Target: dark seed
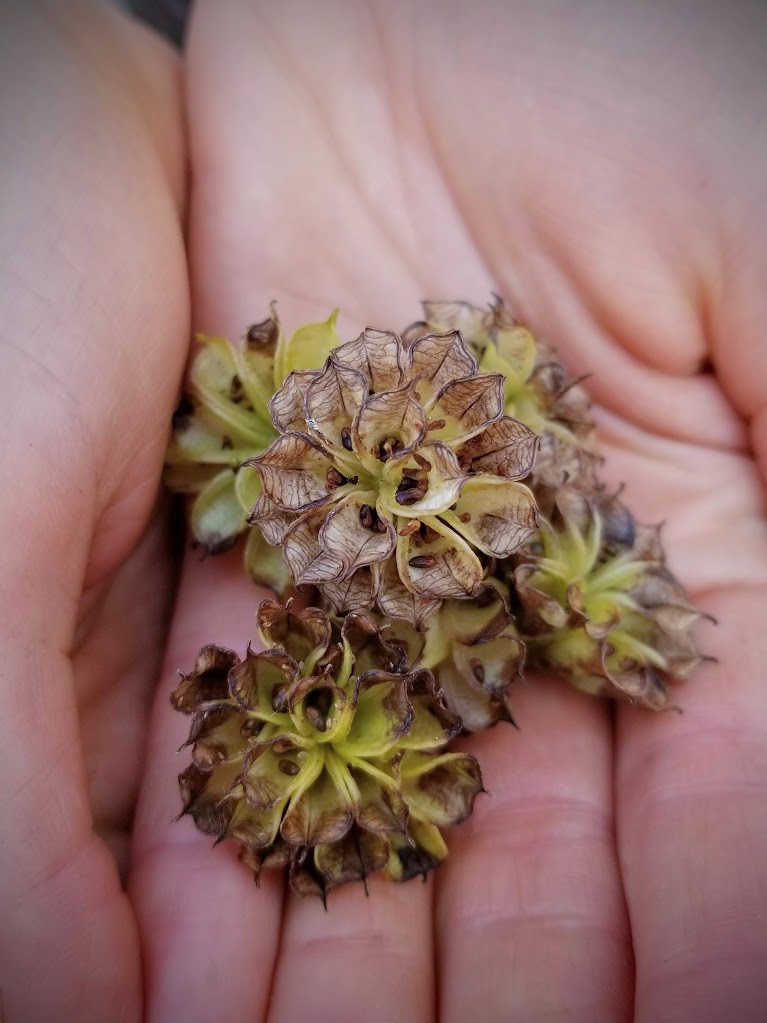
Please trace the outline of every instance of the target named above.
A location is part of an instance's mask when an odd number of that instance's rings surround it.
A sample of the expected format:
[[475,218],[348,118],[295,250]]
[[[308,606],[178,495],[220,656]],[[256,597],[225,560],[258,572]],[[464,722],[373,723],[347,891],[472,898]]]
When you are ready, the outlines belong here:
[[314,728],[318,731],[324,733],[326,730],[326,722],[325,718],[317,708],[309,705],[310,706],[305,706],[305,715]]
[[227,435],[223,435],[221,445],[222,450],[231,450],[233,447],[233,442],[231,438]]
[[368,529],[376,529],[378,516],[374,508],[366,504],[365,504],[360,507],[359,516],[362,526]]
[[230,399],[235,403],[242,401],[244,394],[242,383],[238,375],[235,375],[232,379],[230,389]]
[[254,718],[248,718],[242,725],[240,729],[240,733],[243,738],[249,738],[256,734],[261,730],[264,723]]
[[283,758],[278,761],[278,769],[284,774],[291,776],[297,775],[300,771],[300,767],[295,763],[287,759]]
[[274,741],[272,745],[272,749],[274,753],[279,754],[289,753],[294,751],[296,747],[292,740],[286,737],[281,737]]
[[400,505],[407,506],[417,503],[426,495],[427,487],[423,485],[417,485],[409,489],[402,491],[399,488],[395,495],[395,499]]
[[459,520],[463,523],[467,523],[471,521],[471,513],[466,512],[458,516]]
[[440,539],[440,534],[431,527],[425,524],[422,524],[420,530],[421,537],[425,543],[433,543]]
[[485,680],[485,671],[483,665],[477,658],[473,658],[469,662],[473,675],[480,684],[483,684]]
[[351,431],[349,427],[344,427],[341,432],[341,439],[343,447],[347,450],[351,451],[353,447],[352,442]]
[[329,489],[334,489],[339,488],[348,482],[346,477],[341,474],[336,468],[330,468],[326,475],[326,483]]
[[446,423],[445,419],[439,419],[428,423],[427,427],[427,431],[436,431],[441,429],[445,427]]
[[399,452],[403,446],[401,441],[397,438],[392,436],[384,439],[378,446],[377,456],[380,461],[385,462],[391,457]]
[[428,555],[418,555],[409,559],[409,565],[414,568],[420,568],[422,569],[431,568],[435,566],[437,562],[436,556]]

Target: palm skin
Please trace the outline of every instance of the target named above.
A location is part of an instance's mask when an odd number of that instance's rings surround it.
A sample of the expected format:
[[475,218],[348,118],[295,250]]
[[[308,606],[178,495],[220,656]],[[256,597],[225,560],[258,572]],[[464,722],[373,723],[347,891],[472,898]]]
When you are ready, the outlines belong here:
[[[4,1002],[8,1018],[70,1020],[394,1020],[758,1020],[765,1014],[760,970],[767,950],[766,697],[761,683],[767,552],[761,477],[767,457],[763,276],[767,265],[759,77],[767,27],[755,5],[673,4],[652,12],[606,5],[460,4],[279,5],[198,0],[185,59],[191,181],[188,258],[194,327],[236,336],[275,299],[288,326],[342,309],[346,336],[368,324],[397,327],[417,317],[420,297],[485,299],[494,289],[579,372],[591,371],[610,481],[626,481],[626,500],[645,521],[664,519],[673,566],[698,602],[721,621],[702,640],[718,658],[677,691],[682,716],[611,708],[542,678],[519,690],[514,703],[520,734],[503,725],[465,742],[480,758],[491,795],[451,837],[451,859],[427,884],[352,886],[332,894],[329,907],[286,895],[273,877],[257,892],[230,848],[211,850],[189,821],[173,824],[185,723],[167,703],[175,675],[206,641],[244,648],[259,598],[234,555],[185,563],[167,636],[173,568],[154,497],[188,334],[185,263],[180,242],[181,147],[175,61],[153,39],[94,9],[62,22],[55,4],[38,4],[13,25],[28,44],[45,39],[44,60],[16,59],[16,117],[29,126],[9,173],[21,199],[7,214],[15,244],[4,257],[9,371],[2,384],[16,441],[3,451],[16,500],[3,511],[5,704],[12,726],[2,752],[0,891]],[[140,786],[125,895],[109,847],[120,856]],[[42,67],[57,87],[52,101],[37,96]],[[160,672],[150,721],[148,692]]]

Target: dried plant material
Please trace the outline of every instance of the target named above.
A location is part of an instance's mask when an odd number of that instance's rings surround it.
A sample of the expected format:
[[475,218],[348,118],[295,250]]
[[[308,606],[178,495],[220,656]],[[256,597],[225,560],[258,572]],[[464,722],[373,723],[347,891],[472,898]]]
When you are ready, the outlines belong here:
[[482,785],[479,767],[473,756],[446,752],[447,742],[461,729],[459,718],[445,707],[428,670],[407,668],[403,646],[386,639],[367,615],[351,613],[339,624],[314,607],[298,612],[268,600],[259,608],[258,621],[266,652],[248,652],[242,661],[235,653],[213,646],[202,648],[192,673],[184,675],[171,700],[176,709],[193,716],[188,744],[192,747],[192,764],[179,776],[184,811],[204,834],[240,841],[243,859],[258,875],[262,869],[287,870],[293,891],[323,896],[332,888],[382,870],[398,881],[425,874],[443,860],[447,851],[440,829],[465,820]]
[[[202,346],[191,363],[189,389],[174,417],[173,432],[166,458],[165,483],[172,490],[192,496],[189,528],[194,539],[207,555],[229,550],[248,526],[248,516],[260,496],[260,480],[255,470],[242,464],[265,451],[278,435],[268,405],[288,372],[297,385],[306,366],[321,366],[330,350],[341,341],[335,329],[335,312],[325,323],[310,324],[286,338],[275,314],[249,329],[239,346],[219,337],[197,336]],[[264,540],[259,530],[250,530],[244,552],[246,569],[255,580],[283,594],[292,580],[284,560]]]
[[555,488],[567,482],[586,492],[593,492],[597,486],[596,470],[599,462],[594,450],[595,432],[588,395],[578,382],[569,376],[551,348],[512,318],[500,299],[496,298],[489,308],[483,309],[464,302],[423,302],[425,320],[413,324],[405,332],[405,340],[412,344],[425,332],[458,330],[468,349],[477,357],[480,372],[497,373],[504,378],[504,409],[507,415],[525,424],[541,438],[532,474],[531,486],[542,485]]
[[511,699],[513,684],[521,678],[525,659],[525,644],[519,637],[509,607],[509,587],[499,579],[488,577],[476,598],[469,600],[446,600],[429,620],[427,629],[421,632],[405,621],[390,622],[386,633],[405,645],[409,658],[433,672],[448,707],[460,717],[464,730],[470,732],[480,731],[500,721],[512,722]]
[[693,636],[694,626],[704,615],[691,604],[665,563],[657,527],[637,527],[628,510],[615,499],[590,500],[566,487],[560,494],[549,519],[513,559],[512,579],[518,604],[517,624],[528,648],[528,663],[555,671],[578,688],[595,694],[623,698],[652,709],[664,709],[670,704],[664,677],[685,679],[702,659]]
[[290,376],[269,404],[279,435],[265,453],[248,461],[259,472],[262,491],[251,517],[271,543],[280,544],[297,585],[317,585],[335,611],[342,613],[377,604],[382,613],[422,628],[444,599],[470,599],[481,592],[488,558],[507,558],[537,527],[537,508],[531,491],[518,480],[530,473],[537,446],[535,433],[503,412],[503,376],[482,372],[456,331],[423,336],[406,348],[394,332],[367,330],[358,338],[335,349],[320,370]]

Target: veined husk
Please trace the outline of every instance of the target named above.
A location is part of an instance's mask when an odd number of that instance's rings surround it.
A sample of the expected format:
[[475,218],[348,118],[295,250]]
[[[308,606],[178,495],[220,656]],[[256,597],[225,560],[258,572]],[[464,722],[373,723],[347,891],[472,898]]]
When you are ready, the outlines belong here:
[[425,332],[458,330],[467,346],[477,358],[480,371],[498,373],[504,377],[504,412],[529,426],[541,439],[529,482],[534,491],[538,485],[557,488],[566,482],[586,493],[593,493],[598,486],[596,474],[599,462],[595,447],[595,425],[592,417],[590,399],[578,380],[569,376],[552,348],[511,317],[499,297],[485,310],[465,302],[423,302],[424,319],[408,327],[404,335],[406,342],[411,343]]
[[665,678],[685,679],[702,660],[694,638],[694,626],[704,615],[690,603],[683,589],[666,565],[658,528],[637,525],[628,510],[614,498],[586,499],[575,491],[564,488],[550,518],[507,565],[517,599],[517,625],[527,647],[529,665],[547,668],[585,692],[626,699],[657,711],[670,705]]
[[175,708],[193,716],[188,745],[192,745],[192,763],[179,777],[184,809],[204,834],[240,841],[243,858],[258,876],[262,869],[287,870],[292,888],[299,893],[324,895],[331,888],[382,871],[398,881],[425,874],[442,861],[448,852],[440,829],[465,820],[482,785],[479,767],[472,755],[446,752],[447,743],[460,729],[460,720],[445,707],[428,670],[407,668],[403,646],[385,639],[369,616],[351,613],[340,625],[315,607],[297,613],[272,601],[263,602],[257,616],[265,651],[257,654],[249,648],[243,660],[231,651],[213,645],[202,649],[192,672],[184,676],[171,698]]
[[[432,671],[448,708],[459,716],[466,732],[480,731],[502,721],[514,722],[511,706],[513,685],[522,678],[525,659],[525,645],[519,636],[509,608],[509,587],[503,580],[488,576],[478,597],[470,600],[449,600],[430,618],[425,631],[418,631],[410,623],[400,620],[389,621],[384,634],[405,644],[409,659]],[[388,621],[381,616],[381,623]]]
[[507,557],[536,529],[538,520],[534,496],[519,480],[530,472],[539,439],[530,429],[504,413],[502,375],[478,372],[477,363],[456,331],[423,336],[406,349],[394,332],[369,330],[333,351],[321,370],[289,377],[269,405],[280,436],[263,455],[251,461],[261,479],[261,493],[250,520],[261,528],[268,542],[281,546],[297,585],[316,585],[334,610],[340,613],[377,606],[382,614],[422,627],[446,599],[476,598],[482,588],[488,559]]
[[[264,452],[277,436],[269,411],[269,402],[289,372],[299,376],[308,368],[322,365],[331,349],[341,342],[335,327],[336,312],[326,322],[304,326],[287,338],[274,311],[271,317],[249,329],[239,346],[221,337],[197,335],[201,347],[191,363],[188,389],[173,419],[173,431],[166,458],[164,481],[171,490],[191,496],[190,528],[194,541],[209,555],[229,550],[248,527],[247,516],[257,501],[261,490],[257,471],[243,463]],[[292,580],[279,552],[266,543],[259,529],[250,529],[244,551],[245,565],[252,578],[283,594]]]

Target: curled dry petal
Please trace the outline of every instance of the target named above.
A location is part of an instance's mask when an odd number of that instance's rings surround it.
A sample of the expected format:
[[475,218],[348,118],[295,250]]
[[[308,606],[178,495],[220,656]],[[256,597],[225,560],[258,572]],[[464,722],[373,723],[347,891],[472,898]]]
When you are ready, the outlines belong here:
[[535,433],[523,424],[509,416],[503,416],[497,421],[489,425],[483,432],[467,441],[458,451],[458,456],[461,462],[472,466],[475,471],[493,474],[511,479],[520,479],[529,474],[534,462],[540,439]]
[[282,508],[289,511],[302,511],[315,505],[327,502],[332,489],[328,482],[328,474],[333,468],[332,459],[325,450],[307,436],[299,433],[289,433],[279,437],[264,454],[248,463],[257,468],[261,477],[263,491],[267,497]]
[[386,560],[395,550],[396,536],[392,522],[381,515],[377,515],[374,529],[364,523],[363,509],[375,507],[376,494],[356,491],[335,506],[325,518],[319,533],[319,542],[323,550],[331,553],[340,566],[335,574],[336,578],[347,578],[361,567]]
[[358,411],[352,427],[352,440],[355,452],[366,466],[374,466],[376,462],[384,462],[393,454],[400,454],[414,449],[425,438],[426,418],[423,408],[413,397],[410,386],[373,395]]
[[287,433],[293,431],[304,433],[307,428],[305,401],[306,390],[310,382],[315,379],[315,373],[308,371],[294,371],[288,375],[282,387],[272,397],[268,406],[274,425],[279,431]]
[[393,619],[402,619],[413,624],[419,630],[424,629],[431,617],[440,608],[441,598],[424,596],[421,592],[416,593],[406,587],[398,570],[396,562],[388,561],[380,570],[380,580],[377,595],[377,603],[382,613],[387,617]]
[[226,699],[229,695],[227,680],[229,671],[238,660],[237,656],[233,651],[213,645],[202,647],[198,655],[192,673],[181,675],[182,681],[172,695],[172,704],[175,709],[187,714],[196,711],[200,705],[206,702]]
[[475,375],[477,371],[477,362],[467,349],[457,331],[451,331],[443,334],[429,334],[418,339],[409,349],[411,375],[418,385],[419,400],[426,404],[448,383],[463,378]]
[[367,328],[357,339],[342,345],[335,351],[335,357],[339,362],[360,372],[369,382],[371,392],[380,392],[399,388],[404,378],[404,360],[402,346],[398,337],[393,331],[383,331]]
[[320,540],[320,530],[325,520],[324,510],[304,514],[294,522],[284,539],[283,555],[297,586],[317,584],[336,581],[343,577],[343,564],[339,556],[325,549]]
[[361,611],[369,609],[375,604],[377,590],[374,572],[368,567],[359,569],[349,576],[340,580],[325,580],[322,585],[322,594],[336,613]]
[[289,605],[283,606],[273,600],[262,601],[257,614],[257,624],[264,643],[269,647],[282,650],[299,663],[303,663],[314,650],[327,648],[331,638],[331,625],[326,615],[318,608],[306,608],[295,613]]
[[311,427],[319,436],[321,442],[343,449],[342,431],[350,426],[357,411],[362,405],[367,394],[366,381],[362,374],[331,357],[320,374],[311,374],[313,378],[306,389],[305,398],[306,418]]
[[400,576],[406,588],[422,596],[441,599],[473,597],[477,595],[482,586],[483,570],[481,563],[468,544],[455,532],[435,517],[426,520],[430,533],[428,539],[424,539],[421,533],[400,535],[397,544],[397,563]]
[[523,484],[496,477],[478,476],[468,481],[457,500],[454,511],[446,511],[442,517],[474,547],[488,555],[499,558],[506,558],[525,542],[538,527],[537,506],[532,492]]
[[463,443],[479,433],[503,415],[503,377],[498,374],[483,374],[453,381],[445,385],[429,408],[430,425],[444,422],[444,426],[434,427],[432,435],[434,439],[445,440],[454,445]]

